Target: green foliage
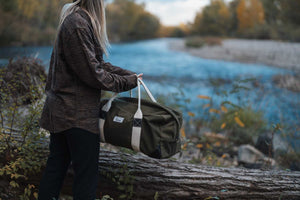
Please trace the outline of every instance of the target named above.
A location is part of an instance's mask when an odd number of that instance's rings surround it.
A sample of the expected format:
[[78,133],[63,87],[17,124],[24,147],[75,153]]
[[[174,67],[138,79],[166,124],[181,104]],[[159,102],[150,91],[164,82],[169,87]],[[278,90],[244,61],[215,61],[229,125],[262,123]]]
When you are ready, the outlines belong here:
[[41,45],[50,44],[54,40],[56,32],[56,28],[58,23],[58,18],[62,7],[65,3],[71,1],[65,0],[60,1],[56,0],[49,1],[47,0],[11,0],[7,1],[1,0],[0,9],[0,45]]
[[115,0],[107,6],[107,22],[108,34],[112,41],[128,41],[140,39],[146,39],[156,37],[159,29],[160,25],[158,18],[145,10],[144,6],[136,3],[132,0]]
[[[233,108],[229,109],[227,113],[224,113],[217,117],[213,117],[210,126],[213,131],[217,132],[226,131],[227,135],[232,142],[237,145],[246,144],[254,144],[253,137],[265,132],[266,130],[266,122],[263,117],[263,113],[254,111],[251,107],[240,108]],[[224,127],[223,123],[225,126],[222,130],[222,124]]]
[[113,200],[113,198],[112,198],[108,195],[104,195],[106,196],[103,196],[101,200]]
[[105,171],[101,172],[103,176],[110,180],[115,184],[116,184],[117,188],[121,194],[119,195],[118,199],[132,199],[132,198],[134,194],[134,190],[133,185],[135,178],[133,175],[131,175],[127,165],[126,161],[124,157],[121,158],[124,160],[124,164],[122,169],[113,170],[112,167],[109,171]]
[[[249,105],[245,104],[241,101],[237,103],[233,103],[227,100],[228,95],[235,95],[241,100],[241,93],[250,89],[246,85],[247,83],[256,80],[254,79],[249,79],[239,80],[239,79],[232,83],[232,87],[229,91],[217,90],[216,88],[216,94],[224,99],[219,105],[214,102],[213,98],[205,96],[199,95],[198,98],[209,100],[203,107],[204,111],[209,117],[206,123],[209,128],[214,132],[224,132],[230,141],[237,145],[244,144],[253,144],[253,137],[258,135],[268,129],[266,127],[267,123],[263,116],[263,113],[258,111],[253,110]],[[217,88],[219,88],[219,82],[213,81],[212,80],[212,84]]]
[[9,196],[13,199],[37,199],[37,189],[35,185],[31,184],[24,184],[29,181],[30,176],[38,173],[45,164],[46,161],[41,150],[44,146],[41,141],[46,137],[46,133],[39,130],[38,122],[43,105],[43,88],[46,78],[41,74],[34,76],[37,74],[30,74],[39,64],[34,60],[29,60],[25,59],[24,64],[17,67],[21,71],[12,73],[10,70],[10,65],[22,64],[22,60],[10,63],[8,67],[0,69],[0,176],[6,185],[1,193]]
[[276,159],[278,161],[279,165],[286,169],[291,169],[297,171],[299,171],[300,169],[300,153],[298,152],[293,151],[289,152],[277,152]]
[[[11,0],[7,1],[1,0],[0,9],[0,45],[50,45],[54,40],[55,36],[61,9],[65,3],[73,2],[70,0],[64,0],[60,1],[56,0]],[[157,33],[160,27],[160,23],[158,18],[145,10],[143,5],[140,5],[131,0],[116,0],[107,6],[107,26],[110,38],[114,41],[123,41],[145,39],[157,37]]]
[[223,0],[214,0],[200,12],[196,16],[192,25],[193,34],[198,35],[222,35],[226,36],[247,38],[254,39],[273,39],[277,40],[280,39],[297,42],[300,42],[300,16],[299,12],[300,6],[300,1],[292,0],[232,0],[229,4],[225,4]]
[[204,42],[203,38],[199,37],[190,37],[192,38],[187,38],[185,44],[186,47],[197,48],[203,47],[205,44],[205,40]]
[[195,19],[194,25],[193,28],[194,32],[199,34],[202,35],[212,35],[221,36],[226,34],[229,28],[229,24],[230,16],[229,10],[223,0],[212,0],[210,5],[206,6],[201,13],[198,13]]
[[186,47],[199,48],[205,46],[205,45],[208,46],[222,45],[222,40],[220,38],[214,37],[190,37],[186,39],[185,45]]

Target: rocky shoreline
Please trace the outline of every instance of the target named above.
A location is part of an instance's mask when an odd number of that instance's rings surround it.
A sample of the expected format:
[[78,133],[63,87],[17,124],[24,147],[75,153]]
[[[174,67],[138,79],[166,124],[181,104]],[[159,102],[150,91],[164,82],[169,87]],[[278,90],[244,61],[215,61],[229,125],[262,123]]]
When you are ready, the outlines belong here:
[[207,45],[200,48],[196,48],[186,47],[185,43],[185,39],[175,39],[170,41],[168,45],[171,50],[176,51],[185,52],[198,57],[206,59],[211,59],[228,61],[246,63],[254,63],[267,65],[273,67],[277,67],[289,70],[291,70],[292,74],[286,75],[276,75],[273,79],[273,83],[279,87],[284,88],[293,92],[300,92],[300,43],[293,43],[276,41],[262,40],[231,39],[226,39],[222,41],[222,45],[207,46]]
[[300,73],[300,43],[293,43],[276,41],[266,40],[258,40],[236,39],[225,39],[222,41],[222,45],[216,46],[205,46],[201,48],[187,48],[185,45],[185,39],[178,39],[174,40],[170,40],[169,47],[171,50],[185,52],[195,56],[207,59],[212,59],[229,61],[247,63],[255,63],[287,69],[291,70],[298,74]]

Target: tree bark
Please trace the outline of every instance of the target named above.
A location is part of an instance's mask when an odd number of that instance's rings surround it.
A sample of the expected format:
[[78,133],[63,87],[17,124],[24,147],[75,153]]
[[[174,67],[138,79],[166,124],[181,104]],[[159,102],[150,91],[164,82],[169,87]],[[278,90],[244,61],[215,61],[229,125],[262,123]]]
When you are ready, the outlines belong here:
[[[155,196],[162,200],[175,199],[191,200],[204,199],[234,199],[269,200],[273,199],[290,200],[300,200],[300,172],[269,170],[253,170],[241,168],[223,168],[181,163],[170,159],[158,160],[154,159],[138,154],[134,155],[122,153],[117,153],[101,149],[99,157],[99,178],[98,197],[105,195],[109,195],[115,199],[120,199],[120,195],[127,194],[127,199],[142,200],[153,200]],[[63,187],[62,193],[72,195],[73,173],[71,164],[67,173]],[[31,178],[27,181],[38,185],[43,172],[43,169],[39,175]],[[48,157],[48,141],[45,141],[45,148],[40,150],[45,154],[44,158]]]
[[[133,196],[128,195],[130,199],[140,200],[153,199],[156,193],[159,199],[165,200],[170,199],[194,199],[236,199],[240,200],[243,199],[260,200],[264,199],[269,200],[273,199],[292,200],[300,199],[300,173],[288,171],[274,171],[253,170],[238,168],[220,168],[214,167],[180,163],[172,160],[156,160],[140,155],[132,155],[101,150],[99,160],[99,172],[100,176],[99,181],[98,195],[100,196],[108,194],[116,199],[121,195],[125,193],[129,193],[128,189],[124,189],[124,183],[117,184],[119,177],[127,178],[133,180],[131,185],[130,181],[124,182],[127,188],[133,187]],[[64,183],[63,190],[64,194],[72,194],[71,190],[73,178],[73,171],[71,165]]]

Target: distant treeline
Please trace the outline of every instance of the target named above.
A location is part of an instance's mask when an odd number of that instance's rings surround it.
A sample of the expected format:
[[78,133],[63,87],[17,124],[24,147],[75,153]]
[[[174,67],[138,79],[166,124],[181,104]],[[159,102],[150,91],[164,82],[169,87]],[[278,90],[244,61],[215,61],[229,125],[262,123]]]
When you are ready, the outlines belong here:
[[[210,4],[205,7],[196,15],[194,22],[171,27],[162,25],[157,17],[145,10],[144,4],[138,4],[133,0],[112,0],[107,6],[107,23],[110,40],[114,42],[139,40],[144,39],[160,37],[181,37],[194,35],[207,36],[235,37],[265,39],[280,39],[300,42],[300,0],[234,0],[227,4],[222,0],[211,0]],[[72,0],[0,0],[0,45],[49,45],[54,41],[60,10],[65,3],[72,2]]]
[[210,5],[206,6],[202,11],[198,13],[192,25],[191,23],[191,34],[209,35],[220,36],[238,37],[262,39],[280,39],[300,42],[300,0],[233,0],[229,5],[225,4],[223,0],[211,0]]
[[[54,40],[56,33],[57,26],[61,9],[65,3],[69,3],[73,0],[0,0],[0,45],[50,45]],[[160,23],[158,18],[145,10],[144,5],[140,5],[131,0],[115,0],[107,6],[107,23],[110,40],[115,42],[122,41],[130,41],[158,37],[158,32],[160,28]]]
[[60,11],[62,7],[65,3],[70,2],[66,0],[0,0],[0,45],[49,45],[54,40],[56,33],[57,26],[59,18]]

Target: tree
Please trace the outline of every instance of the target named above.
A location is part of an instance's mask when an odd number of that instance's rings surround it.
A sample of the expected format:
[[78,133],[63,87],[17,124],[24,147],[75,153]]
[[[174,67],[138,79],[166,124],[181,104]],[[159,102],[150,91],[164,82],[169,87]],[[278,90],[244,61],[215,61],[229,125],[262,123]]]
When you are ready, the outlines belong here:
[[282,11],[282,21],[285,23],[293,24],[297,26],[300,26],[300,11],[299,13],[300,7],[300,1],[298,0],[280,0],[279,3],[279,5]]
[[157,36],[157,30],[159,29],[160,25],[159,19],[148,12],[145,12],[141,13],[135,23],[133,31],[131,37],[134,39],[144,39],[153,38]]
[[194,32],[198,33],[202,35],[226,35],[228,31],[229,28],[230,14],[229,10],[227,6],[224,2],[223,0],[211,0],[211,4],[205,7],[202,12],[198,13],[195,18],[194,23]]
[[279,24],[280,22],[280,17],[281,13],[280,8],[280,0],[261,0],[262,3],[264,8],[265,14],[265,19],[268,24],[273,24],[271,25]]
[[4,0],[0,0],[0,45],[41,45],[46,44],[48,45],[52,43],[55,37],[57,28],[60,11],[62,7],[65,3],[70,2],[70,0],[10,0],[8,1]]
[[158,18],[150,13],[146,11],[143,4],[138,4],[133,0],[116,0],[107,6],[107,25],[110,38],[114,41],[126,41],[130,40],[143,39],[155,37],[159,29],[160,25]]
[[264,9],[262,3],[258,0],[240,0],[239,4],[238,4],[236,12],[237,12],[238,24],[238,30],[240,33],[244,33],[254,28],[258,25],[264,24],[265,20]]

